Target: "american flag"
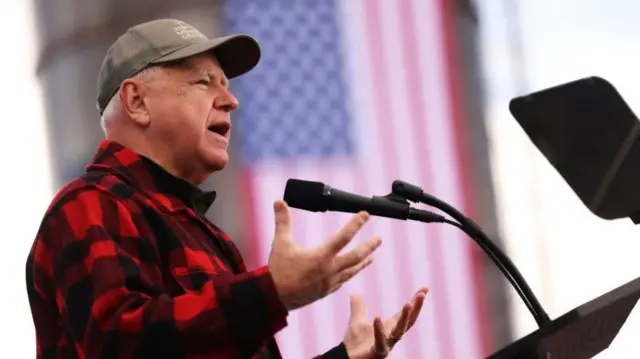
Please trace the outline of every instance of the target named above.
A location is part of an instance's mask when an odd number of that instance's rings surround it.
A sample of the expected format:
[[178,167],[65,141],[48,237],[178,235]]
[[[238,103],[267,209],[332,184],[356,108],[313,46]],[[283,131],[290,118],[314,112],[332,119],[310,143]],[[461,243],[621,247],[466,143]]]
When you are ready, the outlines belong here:
[[[260,263],[266,263],[274,230],[273,200],[282,197],[287,178],[296,178],[322,182],[337,188],[368,196],[389,194],[393,180],[400,179],[415,183],[464,211],[467,207],[455,120],[455,100],[451,94],[451,71],[447,64],[447,37],[444,14],[448,4],[443,0],[234,0],[225,2],[223,9],[227,32],[244,32],[255,36],[262,45],[262,62],[250,73],[236,80],[233,87],[241,105],[234,121],[237,129],[235,140],[241,154],[250,215],[246,217],[255,232],[254,247]],[[307,358],[324,352],[342,341],[349,315],[349,296],[357,292],[365,297],[368,316],[392,316],[422,285],[431,288],[421,318],[392,353],[391,358],[423,358],[468,359],[482,357],[485,353],[479,300],[484,294],[478,291],[471,247],[474,243],[454,228],[373,217],[353,245],[373,235],[379,235],[384,239],[372,265],[331,296],[290,314],[288,327],[276,335],[285,358]],[[292,209],[293,238],[304,247],[315,247],[338,230],[352,215],[337,213],[312,213]]]

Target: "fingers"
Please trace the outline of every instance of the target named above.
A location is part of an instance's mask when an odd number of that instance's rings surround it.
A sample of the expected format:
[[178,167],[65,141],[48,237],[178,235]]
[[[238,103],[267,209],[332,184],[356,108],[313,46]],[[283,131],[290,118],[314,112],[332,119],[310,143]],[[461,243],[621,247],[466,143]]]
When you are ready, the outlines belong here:
[[344,283],[353,277],[361,271],[370,265],[373,261],[373,257],[369,256],[364,260],[340,272],[337,277],[338,281],[340,285]]
[[411,328],[415,324],[423,306],[426,295],[428,291],[428,288],[421,288],[417,293],[413,300],[413,307],[408,320],[408,325],[407,329]]
[[351,267],[337,274],[334,278],[334,282],[330,288],[327,294],[331,294],[338,290],[343,284],[364,269],[370,265],[373,261],[373,257],[368,257],[368,258],[354,266]]
[[389,346],[391,349],[416,322],[424,303],[424,302],[428,288],[424,287],[417,291],[414,297],[410,302],[405,304],[401,310],[392,317],[385,320],[384,325],[387,328],[392,328],[388,338]]
[[365,301],[363,297],[359,295],[352,295],[350,301],[350,316],[349,323],[352,324],[359,321],[366,321],[366,306]]
[[328,251],[329,255],[335,256],[351,241],[358,231],[362,228],[369,218],[369,214],[366,212],[359,212],[351,218],[351,220],[335,235],[328,240],[325,244],[325,249]]
[[379,358],[385,358],[389,354],[390,350],[384,330],[384,327],[381,319],[378,316],[374,321],[374,330],[375,346],[376,356]]
[[373,237],[360,245],[348,253],[336,258],[336,263],[337,271],[342,271],[359,263],[366,259],[368,257],[381,245],[382,241],[380,237]]
[[389,336],[388,341],[389,347],[392,348],[402,337],[407,330],[409,325],[409,320],[413,305],[410,303],[406,303],[403,307],[400,313],[400,316],[396,324],[392,330]]
[[396,344],[400,341],[402,337],[415,322],[420,311],[423,305],[428,288],[419,289],[411,302],[405,304],[400,312],[385,321],[387,327],[393,327],[387,337],[385,333],[385,325],[379,317],[374,320],[375,354],[376,358],[385,358]]
[[288,207],[284,201],[278,200],[274,202],[275,224],[275,239],[290,239],[291,227],[291,221]]

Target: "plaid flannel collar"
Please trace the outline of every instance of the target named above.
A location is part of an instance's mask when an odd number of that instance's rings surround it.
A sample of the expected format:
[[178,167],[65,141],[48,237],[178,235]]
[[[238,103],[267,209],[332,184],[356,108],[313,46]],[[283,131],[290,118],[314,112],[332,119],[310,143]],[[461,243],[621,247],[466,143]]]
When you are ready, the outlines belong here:
[[99,170],[110,172],[147,194],[160,205],[169,211],[176,211],[181,210],[185,207],[191,208],[197,214],[203,216],[216,198],[216,191],[204,191],[190,183],[171,174],[155,162],[114,141],[105,140],[101,143],[93,160],[86,168],[87,172]]

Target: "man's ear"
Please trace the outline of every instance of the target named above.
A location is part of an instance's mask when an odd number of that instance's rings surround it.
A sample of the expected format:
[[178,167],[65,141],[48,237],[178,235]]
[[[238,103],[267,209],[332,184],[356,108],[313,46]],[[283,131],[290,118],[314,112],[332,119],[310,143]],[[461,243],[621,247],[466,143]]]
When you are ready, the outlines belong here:
[[124,109],[128,114],[131,119],[139,125],[145,127],[149,126],[150,122],[150,118],[145,98],[147,91],[146,87],[138,81],[134,79],[127,79],[121,84],[119,94]]

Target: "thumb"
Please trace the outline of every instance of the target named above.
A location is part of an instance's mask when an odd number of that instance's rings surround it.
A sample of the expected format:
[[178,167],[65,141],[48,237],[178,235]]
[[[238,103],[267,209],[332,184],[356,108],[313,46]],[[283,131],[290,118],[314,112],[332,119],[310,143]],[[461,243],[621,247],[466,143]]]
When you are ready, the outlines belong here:
[[349,323],[352,324],[358,321],[366,321],[366,306],[365,301],[363,297],[359,295],[352,295],[350,301],[350,316]]
[[287,204],[284,201],[278,200],[274,202],[275,226],[275,236],[274,240],[289,240],[291,236],[291,221],[289,211]]

